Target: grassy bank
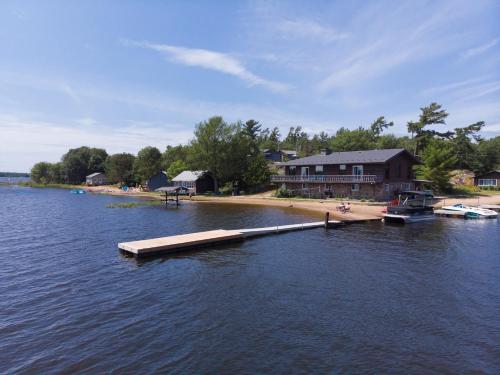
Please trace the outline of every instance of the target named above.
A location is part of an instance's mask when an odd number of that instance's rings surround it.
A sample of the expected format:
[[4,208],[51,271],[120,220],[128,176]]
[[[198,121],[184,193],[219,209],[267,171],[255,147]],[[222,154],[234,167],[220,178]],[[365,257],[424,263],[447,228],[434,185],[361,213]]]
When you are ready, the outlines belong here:
[[154,200],[149,200],[147,201],[125,202],[120,202],[108,204],[106,207],[109,208],[132,208],[146,206],[160,206],[165,204],[165,202],[164,201]]
[[86,187],[82,185],[57,184],[45,184],[30,182],[20,182],[22,183],[17,183],[16,185],[35,188],[48,188],[69,189],[80,189]]

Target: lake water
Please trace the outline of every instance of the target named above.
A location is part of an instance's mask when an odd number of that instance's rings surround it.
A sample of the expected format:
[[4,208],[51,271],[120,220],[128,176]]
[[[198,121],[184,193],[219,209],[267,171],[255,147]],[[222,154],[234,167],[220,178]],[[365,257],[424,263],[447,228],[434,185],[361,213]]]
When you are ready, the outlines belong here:
[[239,228],[314,221],[318,219],[289,209],[187,203],[178,208],[146,207],[129,209],[105,208],[108,203],[126,200],[120,197],[72,194],[64,190],[0,187],[0,256],[0,373],[17,374],[66,373],[279,374],[383,373],[426,374],[469,373],[500,374],[500,225],[497,220],[485,221],[445,219],[405,226],[385,226],[381,223],[359,224],[331,230],[318,229],[258,238],[249,241],[175,255],[139,260],[125,257],[117,251],[117,242],[219,228]]

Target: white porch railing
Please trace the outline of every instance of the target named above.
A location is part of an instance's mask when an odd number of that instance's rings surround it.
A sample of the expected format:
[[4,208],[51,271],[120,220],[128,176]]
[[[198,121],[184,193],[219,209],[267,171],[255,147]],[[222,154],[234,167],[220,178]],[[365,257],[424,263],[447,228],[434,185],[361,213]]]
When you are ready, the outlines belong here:
[[272,175],[271,178],[271,182],[296,182],[300,183],[302,182],[325,183],[374,183],[383,181],[383,176],[379,175]]

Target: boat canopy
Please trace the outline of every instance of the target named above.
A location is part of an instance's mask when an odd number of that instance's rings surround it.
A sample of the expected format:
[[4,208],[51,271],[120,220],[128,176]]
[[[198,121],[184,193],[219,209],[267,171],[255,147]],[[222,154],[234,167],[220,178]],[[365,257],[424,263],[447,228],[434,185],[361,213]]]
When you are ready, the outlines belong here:
[[423,196],[433,197],[433,194],[427,191],[404,191],[400,194],[412,195],[416,195]]

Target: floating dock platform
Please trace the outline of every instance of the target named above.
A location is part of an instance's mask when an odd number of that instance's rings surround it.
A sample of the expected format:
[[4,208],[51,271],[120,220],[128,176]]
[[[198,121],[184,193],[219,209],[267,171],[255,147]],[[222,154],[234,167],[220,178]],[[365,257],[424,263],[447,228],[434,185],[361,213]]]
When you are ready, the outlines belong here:
[[222,229],[186,234],[128,242],[119,243],[117,248],[138,257],[166,253],[178,252],[184,250],[237,241],[242,241],[247,238],[285,232],[303,230],[324,227],[332,227],[344,224],[342,221],[330,221],[326,221],[259,228],[235,230],[224,230]]

